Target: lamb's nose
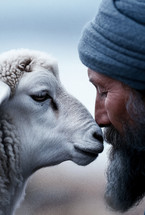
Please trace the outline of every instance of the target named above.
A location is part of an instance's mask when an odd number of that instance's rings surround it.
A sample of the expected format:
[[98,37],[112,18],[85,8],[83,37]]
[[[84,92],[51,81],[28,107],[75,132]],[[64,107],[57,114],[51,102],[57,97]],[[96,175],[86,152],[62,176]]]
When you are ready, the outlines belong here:
[[93,137],[93,138],[103,143],[103,137],[100,133],[99,135],[95,130],[95,133],[94,131],[92,135]]
[[102,131],[99,127],[100,126],[96,126],[96,124],[92,126],[84,133],[83,137],[81,137],[81,141],[77,142],[76,141],[75,148],[76,148],[85,152],[88,152],[92,154],[97,155],[102,152],[104,148],[103,144],[103,140]]
[[93,143],[92,149],[93,147],[97,147],[96,148],[99,154],[100,153],[102,152],[104,148],[103,143],[103,135],[101,129],[93,129],[91,133],[91,139]]

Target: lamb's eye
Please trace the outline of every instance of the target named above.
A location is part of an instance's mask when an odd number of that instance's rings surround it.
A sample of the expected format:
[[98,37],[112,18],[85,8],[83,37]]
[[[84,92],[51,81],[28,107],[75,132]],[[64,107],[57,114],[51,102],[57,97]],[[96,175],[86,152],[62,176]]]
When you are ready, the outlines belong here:
[[51,99],[52,101],[52,97],[47,93],[49,92],[43,92],[33,95],[31,95],[31,98],[36,101],[39,102],[43,102],[48,99]]

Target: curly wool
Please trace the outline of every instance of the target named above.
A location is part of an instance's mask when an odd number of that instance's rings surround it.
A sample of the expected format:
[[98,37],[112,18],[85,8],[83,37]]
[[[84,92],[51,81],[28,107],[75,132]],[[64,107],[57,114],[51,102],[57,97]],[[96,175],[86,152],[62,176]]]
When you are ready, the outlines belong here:
[[22,186],[23,180],[23,178],[20,171],[20,155],[19,151],[20,141],[16,133],[16,129],[11,120],[8,116],[3,116],[3,119],[0,120],[0,189],[0,195],[3,200],[4,201],[0,201],[0,209],[6,208],[10,201],[13,201],[14,196],[17,188]]
[[25,49],[21,49],[17,50],[12,50],[4,53],[0,55],[0,80],[1,80],[8,85],[11,89],[12,93],[14,93],[14,91],[20,79],[24,73],[25,72],[31,72],[33,69],[33,67],[38,65],[43,67],[44,68],[49,69],[53,72],[55,71],[54,75],[56,76],[57,75],[58,77],[58,69],[56,61],[51,57],[44,53],[37,51],[33,51]]

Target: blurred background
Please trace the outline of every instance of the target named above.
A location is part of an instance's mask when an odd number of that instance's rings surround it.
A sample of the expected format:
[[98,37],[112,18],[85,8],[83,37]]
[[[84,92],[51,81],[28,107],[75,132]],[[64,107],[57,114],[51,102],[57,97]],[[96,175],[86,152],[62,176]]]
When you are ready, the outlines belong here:
[[[71,1],[65,0],[7,0],[0,0],[0,53],[10,49],[25,48],[43,51],[48,53],[55,57],[58,61],[61,81],[67,90],[81,101],[94,116],[95,88],[88,82],[87,69],[80,63],[77,51],[77,45],[82,29],[86,22],[93,18],[97,11],[101,0],[91,0],[87,1],[81,0],[75,0]],[[75,215],[110,215],[117,214],[112,211],[106,206],[103,198],[105,186],[105,173],[108,162],[108,153],[109,147],[105,144],[105,149],[96,161],[85,167],[81,167],[71,162],[65,162],[57,166],[45,168],[36,172],[29,181],[27,186],[25,199],[17,211],[17,215]],[[125,213],[127,215],[143,215],[145,201],[138,206]]]

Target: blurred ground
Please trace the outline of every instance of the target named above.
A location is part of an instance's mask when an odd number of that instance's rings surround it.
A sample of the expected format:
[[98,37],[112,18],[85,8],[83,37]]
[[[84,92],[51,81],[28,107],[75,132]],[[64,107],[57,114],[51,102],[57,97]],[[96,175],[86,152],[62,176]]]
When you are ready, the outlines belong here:
[[[105,171],[107,163],[107,158],[104,162],[104,156],[100,155],[98,159],[91,164],[85,167],[81,167],[76,165],[71,162],[65,162],[57,166],[45,168],[35,173],[29,181],[26,191],[25,199],[21,205],[20,209],[18,209],[16,215],[83,215],[118,215],[121,213],[115,213],[106,206],[103,198],[105,186]],[[123,215],[143,215],[144,213],[145,199],[139,206],[132,209]]]

